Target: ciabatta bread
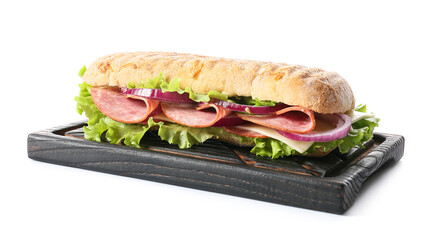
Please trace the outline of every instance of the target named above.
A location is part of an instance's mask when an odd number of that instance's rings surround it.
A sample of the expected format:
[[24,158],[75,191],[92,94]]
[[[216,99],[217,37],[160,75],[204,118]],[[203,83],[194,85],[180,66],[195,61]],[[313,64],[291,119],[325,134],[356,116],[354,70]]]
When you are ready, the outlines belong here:
[[302,66],[259,61],[230,59],[166,52],[134,52],[130,53],[119,53],[106,56],[98,59],[88,68],[83,77],[84,81],[93,86],[115,86],[124,87],[130,82],[137,82],[156,77],[161,73],[169,80],[175,78],[181,78],[180,88],[190,87],[195,93],[206,93],[215,90],[231,96],[249,96],[263,100],[270,100],[287,104],[305,107],[319,113],[343,113],[354,108],[354,97],[351,89],[345,79],[334,72],[327,72],[318,68],[310,68]]

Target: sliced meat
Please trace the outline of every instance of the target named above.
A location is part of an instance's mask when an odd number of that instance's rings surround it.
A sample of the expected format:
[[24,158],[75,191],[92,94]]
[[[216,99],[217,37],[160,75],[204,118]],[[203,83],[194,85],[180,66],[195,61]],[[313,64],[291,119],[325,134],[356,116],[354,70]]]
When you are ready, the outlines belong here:
[[287,132],[298,133],[302,134],[307,133],[311,131],[315,128],[315,121],[314,112],[308,109],[301,107],[288,107],[278,111],[272,115],[252,115],[237,113],[238,116],[244,120],[252,122],[260,125],[279,130]]
[[256,132],[242,129],[238,128],[236,127],[238,126],[228,126],[226,127],[222,127],[225,131],[241,136],[247,137],[258,138],[268,138],[267,136]]
[[125,97],[121,92],[120,88],[114,87],[92,87],[91,92],[92,98],[95,104],[101,112],[110,118],[116,121],[124,123],[139,123],[143,121],[149,117],[151,113],[155,111],[159,105],[159,101],[145,98],[141,98],[135,99]]
[[217,106],[214,104],[205,104],[198,107],[197,108],[197,104],[181,104],[161,102],[161,107],[164,114],[170,119],[175,122],[185,126],[194,127],[209,127],[213,125],[221,119],[225,117],[231,113],[231,111],[224,108],[225,107]]
[[216,122],[213,126],[214,127],[232,126],[235,126],[240,125],[246,123],[248,123],[244,120],[243,120],[236,115],[235,113],[232,113],[230,114]]

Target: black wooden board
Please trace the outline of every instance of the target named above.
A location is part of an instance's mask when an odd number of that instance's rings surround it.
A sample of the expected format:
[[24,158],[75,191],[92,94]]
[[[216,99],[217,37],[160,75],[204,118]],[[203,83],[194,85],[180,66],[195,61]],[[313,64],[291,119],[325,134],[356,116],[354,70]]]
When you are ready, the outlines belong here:
[[250,149],[239,147],[213,140],[209,140],[190,149],[184,150],[160,140],[158,136],[151,132],[147,133],[142,140],[143,147],[139,149],[118,145],[89,141],[83,138],[82,128],[85,122],[78,122],[33,133],[28,136],[28,156],[34,160],[91,170],[171,184],[287,205],[335,213],[343,213],[352,205],[364,181],[388,161],[398,161],[403,156],[404,148],[404,138],[398,135],[379,133],[375,133],[374,138],[365,144],[365,148],[355,148],[346,154],[341,154],[336,150],[322,158],[315,158],[296,156],[275,160],[269,158],[259,157],[249,153]]

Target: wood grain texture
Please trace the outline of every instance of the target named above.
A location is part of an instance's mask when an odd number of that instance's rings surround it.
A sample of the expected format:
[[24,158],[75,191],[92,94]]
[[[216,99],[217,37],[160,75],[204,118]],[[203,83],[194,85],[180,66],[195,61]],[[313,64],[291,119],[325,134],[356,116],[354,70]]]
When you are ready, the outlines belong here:
[[83,122],[78,122],[30,134],[28,138],[28,156],[34,160],[142,179],[205,190],[292,206],[335,213],[343,213],[352,205],[361,188],[362,184],[376,171],[389,161],[398,161],[403,156],[404,146],[404,138],[399,135],[376,133],[373,139],[363,149],[355,148],[345,155],[334,151],[325,157],[320,159],[296,156],[278,160],[260,157],[250,154],[248,148],[239,147],[213,140],[209,140],[204,143],[187,150],[180,149],[176,146],[160,140],[154,133],[148,133],[142,140],[142,148],[138,149],[106,143],[100,143],[81,139]]

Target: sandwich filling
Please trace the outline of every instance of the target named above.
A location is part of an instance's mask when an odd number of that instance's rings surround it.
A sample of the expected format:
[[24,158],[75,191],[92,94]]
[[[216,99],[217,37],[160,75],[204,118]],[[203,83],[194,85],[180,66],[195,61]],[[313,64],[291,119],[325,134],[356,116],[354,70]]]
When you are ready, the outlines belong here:
[[[352,111],[342,114],[320,114],[299,106],[291,106],[270,101],[262,101],[248,97],[229,97],[222,93],[215,91],[211,91],[206,94],[193,93],[189,88],[183,89],[179,88],[179,78],[167,82],[162,74],[156,78],[128,84],[127,88],[109,87],[93,87],[85,83],[80,84],[80,94],[75,99],[77,103],[77,110],[81,115],[83,111],[88,118],[87,126],[83,128],[86,140],[103,141],[139,148],[143,145],[142,138],[149,129],[155,131],[161,139],[172,144],[176,144],[181,148],[189,148],[210,139],[235,139],[241,144],[253,146],[251,153],[261,156],[276,158],[293,155],[313,155],[319,152],[328,152],[337,147],[342,154],[348,152],[352,147],[359,146],[372,138],[373,130],[378,124],[379,119],[375,118],[373,114],[366,113],[366,105],[360,105]],[[81,69],[80,76],[84,75],[84,69]]]

